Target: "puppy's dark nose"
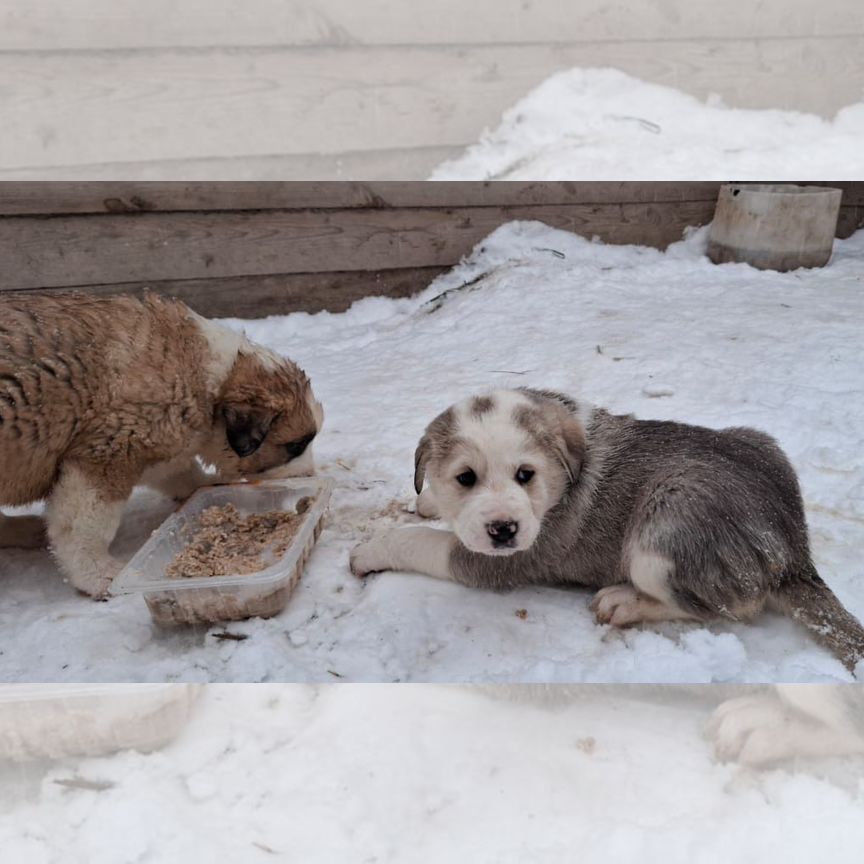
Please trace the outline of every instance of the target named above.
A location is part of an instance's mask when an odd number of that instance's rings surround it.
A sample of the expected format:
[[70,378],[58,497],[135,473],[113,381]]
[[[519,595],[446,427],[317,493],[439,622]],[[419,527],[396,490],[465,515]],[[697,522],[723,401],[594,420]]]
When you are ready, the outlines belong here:
[[518,531],[518,523],[511,521],[493,521],[486,524],[487,532],[492,539],[495,545],[501,545],[508,544],[516,535]]

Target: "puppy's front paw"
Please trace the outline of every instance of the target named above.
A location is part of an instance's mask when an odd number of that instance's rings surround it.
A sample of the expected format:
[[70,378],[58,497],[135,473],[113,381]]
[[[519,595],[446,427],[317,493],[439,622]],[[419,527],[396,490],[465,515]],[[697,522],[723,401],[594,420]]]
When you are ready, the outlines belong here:
[[354,547],[350,555],[350,569],[355,576],[362,578],[372,573],[392,569],[387,544],[382,538],[373,538]]
[[80,592],[96,600],[104,600],[110,597],[110,588],[114,579],[122,569],[122,564],[113,558],[106,561],[94,562],[92,566],[83,571],[77,571],[69,576],[68,581]]
[[716,758],[721,761],[734,761],[755,767],[769,764],[788,757],[791,753],[789,735],[790,729],[789,718],[780,702],[770,694],[759,694],[728,700],[717,709],[708,724],[706,731],[708,738],[713,741]]
[[639,595],[630,584],[616,584],[604,588],[597,592],[590,605],[590,609],[594,614],[597,624],[609,624],[616,627],[626,627],[631,626],[643,620]]

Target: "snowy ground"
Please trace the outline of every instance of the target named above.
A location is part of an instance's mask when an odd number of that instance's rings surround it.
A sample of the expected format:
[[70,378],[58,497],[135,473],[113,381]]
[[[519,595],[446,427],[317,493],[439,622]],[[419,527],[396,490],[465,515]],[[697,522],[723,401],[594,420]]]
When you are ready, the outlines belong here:
[[670,695],[654,700],[629,695],[624,687],[601,688],[571,704],[552,709],[492,699],[478,692],[430,686],[346,686],[314,687],[269,685],[209,687],[181,736],[162,751],[147,755],[132,752],[30,767],[0,767],[0,844],[6,860],[22,864],[179,864],[192,861],[434,862],[453,859],[477,862],[602,862],[638,859],[649,864],[823,860],[838,864],[858,862],[864,841],[864,767],[860,759],[801,762],[760,773],[716,762],[701,732],[712,708],[711,698]]
[[497,129],[488,132],[461,156],[436,168],[431,180],[732,180],[776,180],[861,179],[864,157],[860,143],[864,130],[864,101],[843,108],[832,121],[797,111],[728,109],[717,99],[701,100],[672,88],[643,82],[615,69],[577,68],[554,75],[505,112]]
[[[125,596],[94,604],[64,585],[46,553],[0,551],[0,681],[237,680],[457,681],[461,680],[670,681],[849,680],[848,672],[790,621],[767,615],[756,624],[672,624],[617,633],[593,624],[587,591],[536,588],[498,596],[414,575],[386,573],[360,583],[348,571],[348,550],[381,519],[411,519],[413,449],[427,421],[453,401],[485,387],[527,385],[557,388],[621,412],[716,426],[751,424],[778,437],[800,472],[817,564],[825,578],[857,617],[864,618],[864,363],[861,350],[861,322],[864,317],[864,232],[837,244],[833,262],[825,269],[780,275],[739,265],[712,266],[703,255],[705,230],[663,253],[649,248],[603,246],[537,223],[513,223],[498,230],[467,260],[413,299],[366,298],[344,314],[294,315],[246,323],[250,336],[289,354],[309,371],[328,417],[316,448],[320,471],[337,479],[329,522],[296,594],[279,617],[228,625],[243,641],[219,639],[222,627],[166,633],[154,629],[142,598]],[[149,492],[137,496],[121,531],[120,552],[128,557],[172,507]]]

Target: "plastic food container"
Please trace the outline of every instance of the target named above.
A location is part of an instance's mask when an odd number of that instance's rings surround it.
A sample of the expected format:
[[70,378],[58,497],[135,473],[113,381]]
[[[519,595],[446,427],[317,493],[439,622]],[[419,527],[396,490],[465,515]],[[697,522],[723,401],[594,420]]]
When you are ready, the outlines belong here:
[[[312,477],[274,480],[201,488],[158,528],[113,582],[112,594],[142,593],[154,620],[160,625],[207,624],[253,617],[270,617],[282,611],[299,579],[320,532],[333,485],[332,479]],[[207,508],[234,505],[242,516],[273,511],[296,512],[301,499],[310,499],[289,547],[278,556],[270,549],[268,566],[253,573],[229,575],[173,578],[166,575],[166,569],[186,547],[198,528],[198,517]]]
[[186,723],[201,686],[177,684],[45,685],[12,684],[0,686],[0,761],[24,762],[30,760],[99,755],[126,749],[152,751],[166,744],[177,735]]
[[825,266],[831,257],[843,190],[827,187],[786,184],[732,184],[721,187],[710,233],[707,255],[713,263],[744,262],[756,268],[784,271]]

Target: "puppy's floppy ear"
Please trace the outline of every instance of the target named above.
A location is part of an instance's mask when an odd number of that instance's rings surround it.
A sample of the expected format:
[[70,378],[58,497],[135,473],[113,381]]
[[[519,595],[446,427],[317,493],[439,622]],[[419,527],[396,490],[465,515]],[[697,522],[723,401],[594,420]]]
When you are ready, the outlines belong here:
[[568,412],[562,416],[556,440],[556,448],[558,457],[567,474],[570,483],[574,483],[580,473],[582,464],[584,460],[586,446],[583,426],[576,417]]
[[257,451],[265,439],[272,423],[275,418],[275,414],[258,409],[253,409],[247,405],[229,404],[222,404],[221,411],[225,423],[227,440],[233,451],[240,457],[246,457]]
[[422,492],[425,477],[426,467],[431,455],[431,440],[429,434],[427,433],[422,436],[415,451],[415,461],[414,484],[415,490],[418,495]]
[[453,441],[456,422],[454,411],[452,406],[440,414],[428,425],[415,451],[415,468],[414,481],[415,489],[418,495],[422,490],[428,464],[434,455],[438,459]]

